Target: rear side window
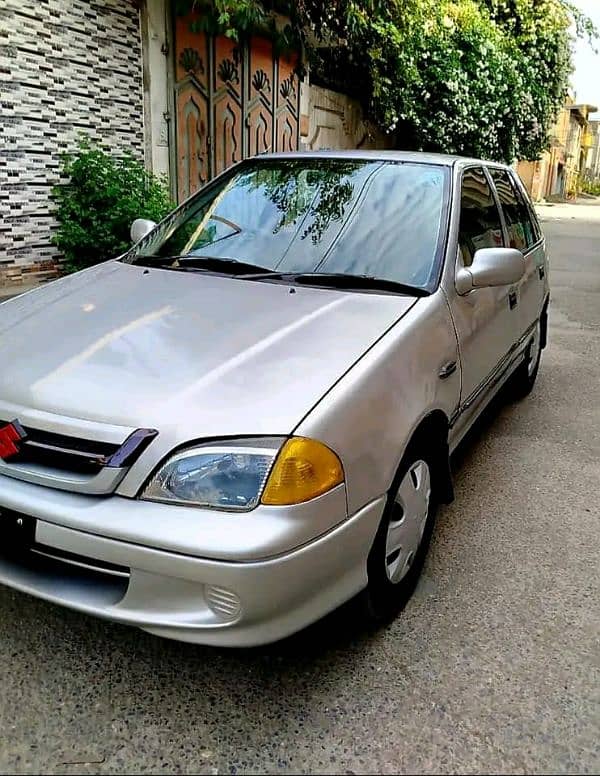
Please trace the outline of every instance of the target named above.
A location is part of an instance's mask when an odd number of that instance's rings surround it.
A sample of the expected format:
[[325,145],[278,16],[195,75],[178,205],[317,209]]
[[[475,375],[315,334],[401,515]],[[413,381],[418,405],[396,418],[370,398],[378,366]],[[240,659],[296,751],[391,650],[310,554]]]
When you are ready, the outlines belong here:
[[495,185],[504,215],[509,236],[509,247],[524,251],[528,250],[539,238],[537,231],[531,217],[530,211],[525,199],[507,170],[491,168],[490,172]]
[[463,175],[461,195],[461,208],[459,234],[459,245],[465,266],[470,266],[476,251],[481,248],[500,247],[504,246],[500,215],[483,167],[467,169]]

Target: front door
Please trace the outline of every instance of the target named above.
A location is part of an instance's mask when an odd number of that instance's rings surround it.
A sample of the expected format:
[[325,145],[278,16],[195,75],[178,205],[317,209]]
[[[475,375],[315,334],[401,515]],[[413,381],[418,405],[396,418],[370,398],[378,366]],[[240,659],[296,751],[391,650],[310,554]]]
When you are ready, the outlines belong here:
[[299,81],[297,73],[298,54],[275,56],[271,41],[256,36],[240,43],[223,36],[214,36],[192,30],[199,19],[197,13],[177,17],[175,23],[175,128],[177,199],[184,200],[212,178],[234,163],[254,154],[271,151],[297,151],[299,139]]
[[[462,375],[461,398],[461,412],[454,435],[460,437],[461,428],[467,428],[471,418],[476,414],[507,366],[512,349],[519,336],[519,324],[516,287],[509,286],[474,289],[463,295],[453,291],[449,301],[459,340]],[[477,248],[504,247],[504,233],[500,213],[486,173],[482,167],[471,167],[463,172],[461,187],[459,241],[456,270],[470,266]]]

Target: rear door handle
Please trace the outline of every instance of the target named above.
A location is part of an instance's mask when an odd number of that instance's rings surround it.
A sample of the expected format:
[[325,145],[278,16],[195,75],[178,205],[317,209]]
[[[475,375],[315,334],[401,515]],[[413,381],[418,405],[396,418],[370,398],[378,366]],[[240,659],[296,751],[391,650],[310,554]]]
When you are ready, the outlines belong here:
[[440,379],[445,379],[452,375],[456,371],[457,367],[457,361],[453,361],[448,363],[441,367],[438,374],[439,374]]
[[544,279],[545,275],[545,269],[543,265],[539,265],[541,266],[538,266],[538,272],[540,280]]
[[511,310],[515,308],[517,305],[517,292],[515,291],[511,291],[508,296],[509,300],[509,305]]

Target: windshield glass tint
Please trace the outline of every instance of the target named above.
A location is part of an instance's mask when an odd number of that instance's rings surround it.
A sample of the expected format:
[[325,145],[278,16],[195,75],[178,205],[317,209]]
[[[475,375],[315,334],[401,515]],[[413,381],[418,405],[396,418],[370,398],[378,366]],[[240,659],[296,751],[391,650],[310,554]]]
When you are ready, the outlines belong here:
[[176,211],[129,253],[128,258],[184,256],[231,258],[281,272],[312,272],[366,275],[425,288],[436,282],[442,217],[446,200],[447,170],[435,165],[373,161],[299,159],[295,160],[252,161],[215,185],[207,188]]

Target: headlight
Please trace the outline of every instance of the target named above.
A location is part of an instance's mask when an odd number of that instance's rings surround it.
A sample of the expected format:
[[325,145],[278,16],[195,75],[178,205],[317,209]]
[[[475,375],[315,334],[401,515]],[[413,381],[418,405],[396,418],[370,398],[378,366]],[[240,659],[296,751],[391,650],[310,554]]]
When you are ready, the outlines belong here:
[[143,499],[163,502],[192,505],[225,510],[249,511],[260,502],[269,505],[289,505],[304,502],[324,493],[341,483],[344,478],[342,466],[337,456],[322,443],[309,439],[295,437],[286,441],[282,438],[265,438],[207,443],[178,453],[168,460],[151,479],[142,495]]

